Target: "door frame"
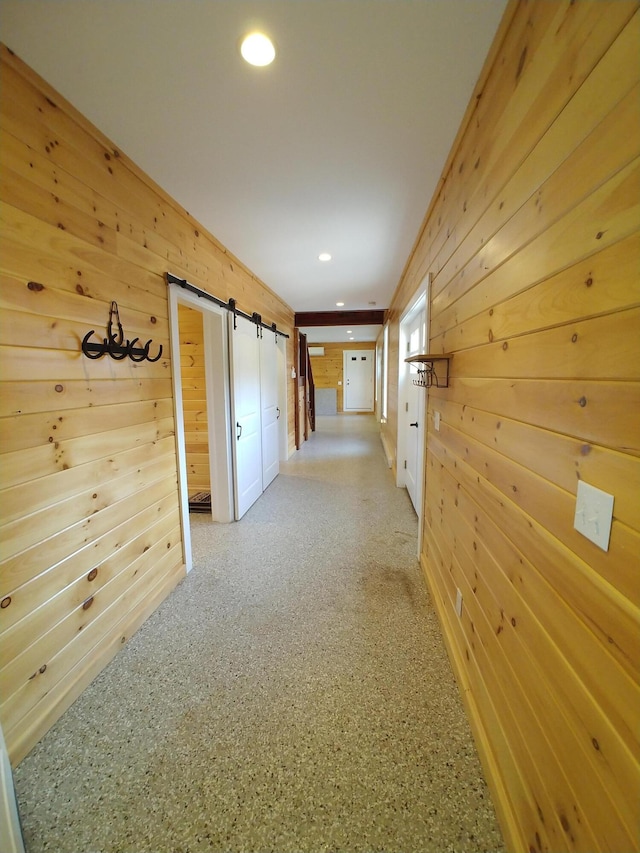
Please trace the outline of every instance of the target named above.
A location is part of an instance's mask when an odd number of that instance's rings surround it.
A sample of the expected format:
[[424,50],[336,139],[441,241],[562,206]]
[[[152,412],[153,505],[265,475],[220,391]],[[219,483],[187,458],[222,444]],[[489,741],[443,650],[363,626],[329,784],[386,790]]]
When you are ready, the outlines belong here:
[[212,520],[223,522],[233,521],[233,472],[232,465],[230,401],[230,379],[227,325],[227,310],[186,291],[174,284],[168,284],[169,323],[178,478],[178,485],[183,548],[183,558],[187,572],[191,571],[192,560],[187,479],[187,462],[183,415],[183,404],[178,307],[179,303],[199,311],[203,316],[205,367],[205,383],[207,406],[210,475],[212,504]]
[[[343,413],[375,413],[375,393],[376,371],[376,352],[374,347],[370,349],[343,349],[343,402],[342,409]],[[349,359],[356,353],[365,353],[371,360],[372,369],[371,384],[371,408],[346,409],[346,405],[348,381],[347,376],[347,370]]]
[[[400,460],[405,458],[407,443],[406,428],[404,412],[408,403],[409,385],[412,381],[410,366],[405,360],[408,344],[406,329],[418,312],[424,311],[425,337],[425,349],[429,346],[429,298],[432,275],[427,273],[401,316],[399,324],[398,404],[396,486],[406,488],[406,478]],[[424,511],[425,443],[426,439],[427,392],[425,388],[420,395],[418,410],[418,447],[416,471],[417,495],[419,530],[418,549],[421,541]]]
[[[169,282],[168,289],[169,328],[172,376],[179,499],[183,547],[183,560],[188,573],[192,567],[192,554],[190,533],[186,452],[183,415],[183,406],[178,303],[202,312],[203,321],[210,472],[212,491],[212,520],[222,523],[235,521],[234,502],[234,480],[232,438],[231,389],[231,370],[229,350],[228,309],[183,288],[176,283]],[[279,356],[280,461],[288,461],[287,337],[265,328],[267,334],[276,334]]]

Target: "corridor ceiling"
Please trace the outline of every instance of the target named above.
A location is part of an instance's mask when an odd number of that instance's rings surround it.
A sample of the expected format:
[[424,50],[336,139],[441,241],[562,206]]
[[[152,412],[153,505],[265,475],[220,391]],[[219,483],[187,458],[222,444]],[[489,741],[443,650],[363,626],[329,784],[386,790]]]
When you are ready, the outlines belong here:
[[[418,233],[506,4],[504,0],[139,0],[0,0],[0,38],[210,231],[223,244],[296,311],[334,310],[340,301],[346,311],[388,307]],[[239,38],[257,28],[274,39],[278,55],[272,65],[261,69],[247,65],[239,54]],[[331,253],[331,262],[319,262],[320,252]]]

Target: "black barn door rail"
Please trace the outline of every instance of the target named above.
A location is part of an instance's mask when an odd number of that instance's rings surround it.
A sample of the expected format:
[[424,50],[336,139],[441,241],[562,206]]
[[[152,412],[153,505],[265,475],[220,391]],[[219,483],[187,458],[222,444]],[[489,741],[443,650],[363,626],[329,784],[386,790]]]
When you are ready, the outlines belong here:
[[263,328],[283,337],[289,338],[288,334],[278,330],[275,323],[269,325],[263,322],[260,314],[256,312],[250,315],[237,309],[235,299],[231,298],[226,302],[223,301],[183,279],[181,279],[168,272],[166,272],[166,280],[168,285],[175,284],[199,297],[213,302],[220,307],[224,308],[232,312],[234,316],[234,329],[235,327],[235,317],[240,316],[256,324],[257,333],[260,337]]

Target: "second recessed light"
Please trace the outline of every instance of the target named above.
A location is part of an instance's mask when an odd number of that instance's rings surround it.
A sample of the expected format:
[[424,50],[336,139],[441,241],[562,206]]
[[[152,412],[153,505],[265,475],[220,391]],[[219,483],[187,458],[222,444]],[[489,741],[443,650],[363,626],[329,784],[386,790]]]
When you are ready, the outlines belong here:
[[327,253],[328,252],[324,252],[320,254],[319,253],[318,259],[322,262],[327,262],[331,260],[332,258],[331,254]]

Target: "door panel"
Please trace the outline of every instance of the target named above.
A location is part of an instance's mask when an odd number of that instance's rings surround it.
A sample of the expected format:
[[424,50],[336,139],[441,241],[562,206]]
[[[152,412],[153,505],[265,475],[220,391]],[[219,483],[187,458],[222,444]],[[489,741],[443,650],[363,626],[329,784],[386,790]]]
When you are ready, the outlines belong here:
[[374,411],[374,372],[375,350],[344,350],[344,396],[343,411]]
[[418,458],[419,442],[422,438],[423,432],[420,420],[420,392],[424,390],[414,385],[412,380],[417,377],[417,369],[414,374],[412,370],[409,375],[410,382],[407,388],[407,409],[405,413],[406,421],[406,475],[405,480],[407,489],[412,502],[417,513],[419,513]]
[[[403,423],[404,427],[405,473],[404,482],[417,515],[421,515],[422,485],[420,481],[422,475],[422,449],[425,432],[423,423],[426,410],[425,402],[426,390],[412,383],[419,376],[415,365],[406,365]],[[402,323],[403,333],[407,342],[407,357],[424,352],[426,335],[426,318],[424,309],[416,311]]]
[[260,341],[260,372],[261,394],[262,438],[262,486],[265,490],[279,472],[279,421],[278,394],[279,389],[278,376],[278,348],[275,334],[267,333]]
[[261,419],[260,351],[260,341],[255,324],[239,315],[235,317],[237,329],[233,329],[233,319],[230,315],[230,346],[233,399],[233,437],[235,518],[239,520],[262,493],[262,442]]

